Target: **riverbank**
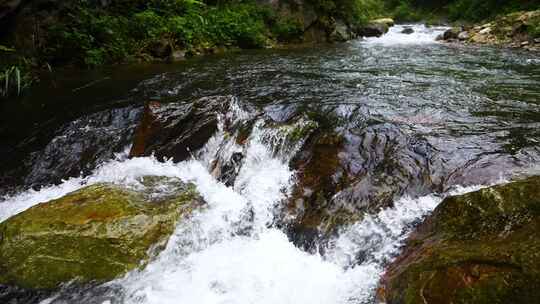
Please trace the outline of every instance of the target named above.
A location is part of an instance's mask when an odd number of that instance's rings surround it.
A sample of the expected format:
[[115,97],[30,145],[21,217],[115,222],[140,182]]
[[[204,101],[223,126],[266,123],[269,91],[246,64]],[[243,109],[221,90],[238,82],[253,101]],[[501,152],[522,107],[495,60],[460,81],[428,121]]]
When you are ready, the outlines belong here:
[[[291,1],[285,0],[209,1],[190,0],[128,1],[63,1],[50,0],[16,1],[0,0],[0,83],[0,98],[12,97],[20,94],[33,83],[39,81],[41,72],[52,73],[60,67],[71,66],[83,69],[128,63],[181,61],[196,56],[220,53],[243,49],[288,48],[300,45],[341,42],[359,37],[381,36],[394,21],[376,18],[391,16],[400,22],[424,22],[428,24],[445,24],[449,22],[477,22],[502,12],[533,8],[535,1],[498,7],[491,2],[482,4],[475,1],[447,1],[443,3],[431,3],[431,1],[397,0],[376,1],[372,0],[307,0]],[[506,27],[506,23],[515,24],[513,17],[497,17],[492,23],[483,22],[479,25],[456,29],[449,39],[478,43],[503,44],[537,50],[540,30],[537,20],[534,26]],[[480,7],[486,7],[486,11],[480,11]],[[524,38],[523,32],[531,34]]]
[[540,10],[535,11],[519,12],[499,16],[487,22],[471,26],[458,26],[451,29],[438,38],[450,42],[459,42],[471,44],[493,45],[498,46],[516,48],[520,48],[533,51],[540,51]]
[[140,1],[69,1],[38,0],[34,1],[0,1],[0,61],[1,81],[7,80],[7,85],[0,88],[0,96],[18,93],[37,78],[32,71],[53,71],[56,67],[71,66],[86,68],[123,63],[180,61],[194,56],[219,53],[239,49],[281,48],[289,45],[346,41],[361,35],[380,35],[387,30],[388,25],[374,24],[375,32],[365,32],[364,27],[383,11],[376,1],[296,1],[248,1],[230,2],[161,0],[148,2]]

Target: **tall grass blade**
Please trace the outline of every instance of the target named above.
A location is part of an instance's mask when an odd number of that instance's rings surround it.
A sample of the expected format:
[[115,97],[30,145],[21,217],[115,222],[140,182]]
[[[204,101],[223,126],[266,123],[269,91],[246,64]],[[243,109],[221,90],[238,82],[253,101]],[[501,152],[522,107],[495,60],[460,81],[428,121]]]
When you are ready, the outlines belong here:
[[4,94],[3,94],[5,98],[7,96],[9,87],[9,79],[10,71],[8,68],[5,72],[5,83]]
[[17,84],[17,96],[20,96],[21,88],[21,77],[20,70],[17,66],[17,68],[15,68],[15,72]]

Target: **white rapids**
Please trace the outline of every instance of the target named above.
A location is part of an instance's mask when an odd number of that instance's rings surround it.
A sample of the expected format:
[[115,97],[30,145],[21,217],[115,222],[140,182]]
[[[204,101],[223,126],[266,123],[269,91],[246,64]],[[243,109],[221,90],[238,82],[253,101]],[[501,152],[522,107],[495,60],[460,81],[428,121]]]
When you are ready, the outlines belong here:
[[[377,37],[367,38],[362,42],[373,45],[380,45],[384,46],[393,45],[408,45],[423,44],[436,43],[436,37],[445,32],[449,28],[444,26],[428,27],[422,24],[405,24],[401,25],[396,25],[390,28],[388,33],[378,38]],[[406,28],[411,28],[414,32],[408,35],[401,32]]]
[[[66,180],[62,184],[5,198],[0,203],[0,222],[38,203],[57,198],[87,185],[104,182],[136,186],[138,178],[147,175],[177,177],[187,182],[193,182],[208,204],[207,208],[199,211],[178,225],[165,250],[142,270],[130,272],[124,277],[107,284],[121,287],[124,297],[121,303],[152,304],[276,304],[321,304],[372,303],[375,290],[386,263],[397,254],[413,223],[432,211],[443,198],[437,194],[413,199],[406,197],[398,200],[393,208],[385,209],[374,215],[367,216],[361,221],[343,229],[338,237],[331,241],[324,255],[307,253],[294,246],[283,232],[272,225],[277,215],[280,206],[292,189],[295,173],[289,168],[287,156],[294,153],[276,153],[276,148],[268,138],[276,135],[258,123],[248,141],[244,162],[234,187],[226,187],[209,172],[209,162],[219,155],[239,148],[220,130],[208,143],[199,155],[190,160],[179,163],[161,163],[152,157],[128,159],[123,154],[99,167],[91,176]],[[393,39],[400,27],[394,27],[390,33],[377,41],[384,44]],[[424,39],[423,32],[419,31],[416,35],[399,38],[404,41]],[[478,188],[458,188],[453,194],[468,192]],[[367,258],[359,263],[355,257],[364,252]],[[42,303],[54,303],[54,296]],[[116,303],[115,298],[103,303]],[[246,113],[235,113],[240,117]]]

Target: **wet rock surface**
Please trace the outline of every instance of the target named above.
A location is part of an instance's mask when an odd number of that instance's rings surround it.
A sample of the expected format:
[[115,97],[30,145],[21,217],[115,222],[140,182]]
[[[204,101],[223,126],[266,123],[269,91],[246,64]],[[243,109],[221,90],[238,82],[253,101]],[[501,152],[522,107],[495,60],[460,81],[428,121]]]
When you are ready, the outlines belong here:
[[404,28],[401,32],[403,34],[410,34],[414,33],[414,29],[410,27],[408,27]]
[[59,199],[37,205],[0,223],[0,284],[36,289],[52,289],[63,283],[74,280],[80,283],[108,281],[146,263],[148,259],[163,248],[181,217],[203,204],[202,198],[196,193],[194,185],[184,183],[177,179],[149,176],[141,179],[137,190],[104,183],[92,185],[73,192]]
[[29,187],[38,187],[43,185],[56,184],[62,180],[71,177],[84,176],[90,173],[97,165],[114,158],[115,154],[122,152],[130,145],[133,134],[141,113],[141,109],[137,107],[128,107],[103,111],[83,117],[72,122],[63,127],[44,149],[33,153],[27,161],[30,165],[30,169],[24,180],[24,184]]
[[442,178],[438,175],[443,169],[439,160],[437,151],[425,139],[412,137],[402,132],[397,125],[386,123],[379,123],[362,127],[319,131],[307,141],[299,154],[293,161],[293,167],[297,172],[298,182],[290,200],[289,209],[294,216],[294,222],[290,228],[296,243],[306,248],[311,248],[317,237],[327,235],[342,226],[362,219],[364,214],[376,212],[382,208],[389,207],[398,198],[406,195],[415,197],[439,190],[442,186]]
[[380,18],[382,19],[371,20],[368,24],[361,27],[357,30],[358,35],[364,37],[379,37],[387,33],[390,27],[394,26],[394,21],[390,18]]
[[540,296],[540,258],[538,254],[540,247],[539,231],[540,227],[540,177],[531,177],[523,180],[487,188],[468,194],[447,198],[438,206],[434,212],[409,238],[403,253],[389,266],[379,291],[380,297],[388,303],[534,303]]
[[204,97],[193,102],[176,102],[164,104],[157,102],[150,102],[146,104],[141,122],[137,128],[130,153],[131,157],[155,155],[159,160],[170,159],[176,162],[184,160],[197,150],[201,148],[216,131],[218,122],[217,115],[225,111],[232,100],[233,96]]
[[39,303],[43,300],[50,296],[51,292],[44,290],[34,290],[24,289],[19,287],[3,285],[0,284],[0,300],[3,303],[15,304],[24,303]]
[[449,29],[443,33],[442,38],[442,40],[450,40],[457,39],[459,34],[462,30],[462,28],[451,28],[453,29]]

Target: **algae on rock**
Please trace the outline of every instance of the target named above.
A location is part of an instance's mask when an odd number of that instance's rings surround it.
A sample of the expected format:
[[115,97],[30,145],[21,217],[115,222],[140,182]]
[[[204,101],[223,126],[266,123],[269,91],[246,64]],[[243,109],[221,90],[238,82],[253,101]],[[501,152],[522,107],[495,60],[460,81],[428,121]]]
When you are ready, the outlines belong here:
[[488,188],[475,192],[445,199],[428,220],[410,237],[404,252],[388,269],[378,294],[388,303],[532,303],[540,299],[540,177],[531,177],[524,180]]
[[107,183],[95,184],[71,193],[61,198],[37,205],[5,221],[0,224],[0,284],[14,285],[26,288],[52,289],[63,283],[75,280],[81,284],[92,281],[101,282],[111,280],[145,263],[154,253],[163,248],[181,217],[204,203],[192,184],[186,184],[177,179],[160,177],[144,177],[141,182],[142,190],[135,190]]

